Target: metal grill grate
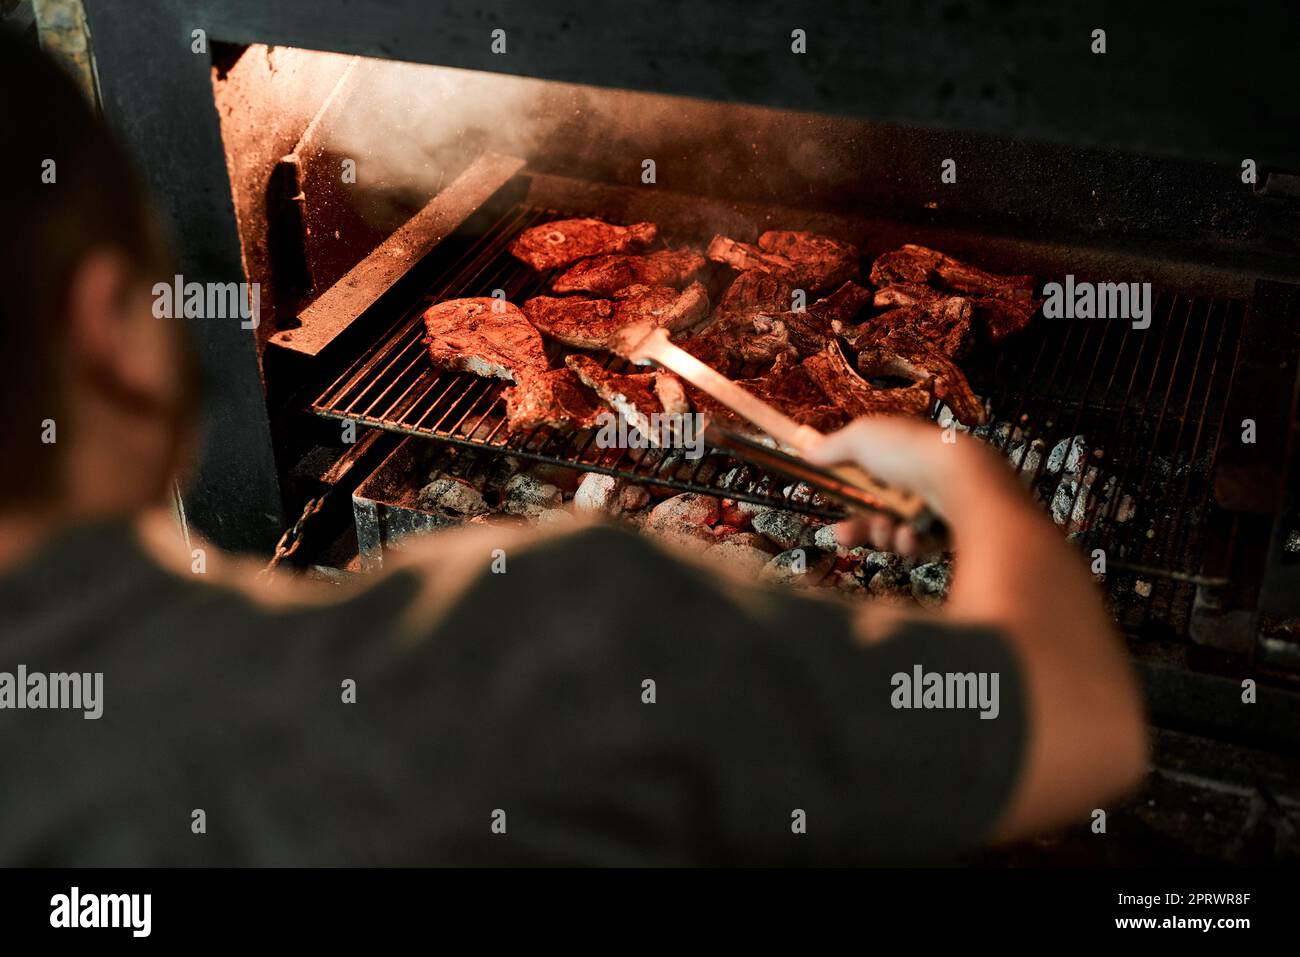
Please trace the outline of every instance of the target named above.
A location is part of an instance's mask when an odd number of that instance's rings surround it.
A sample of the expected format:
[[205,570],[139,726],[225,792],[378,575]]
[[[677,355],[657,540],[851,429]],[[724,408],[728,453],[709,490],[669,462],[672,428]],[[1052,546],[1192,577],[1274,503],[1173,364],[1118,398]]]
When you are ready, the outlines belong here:
[[[986,437],[1018,466],[1037,495],[1086,550],[1103,549],[1113,593],[1131,592],[1143,621],[1153,611],[1176,626],[1200,577],[1201,529],[1212,506],[1210,474],[1246,309],[1243,301],[1156,294],[1151,327],[1141,331],[1122,321],[1038,321],[1030,331],[970,364],[970,378],[978,393],[989,398],[996,427]],[[421,343],[421,314],[429,305],[447,298],[488,295],[500,288],[515,303],[541,291],[540,277],[509,254],[507,245],[520,230],[560,214],[523,205],[514,209],[477,240],[430,290],[397,319],[370,350],[327,387],[311,405],[317,414],[393,431],[694,491],[832,517],[838,512],[815,501],[791,501],[784,483],[716,452],[691,462],[674,455],[647,457],[634,450],[598,448],[594,431],[571,433],[544,428],[511,435],[504,421],[503,382],[430,368]],[[1073,436],[1085,469],[1053,471],[1051,450]]]

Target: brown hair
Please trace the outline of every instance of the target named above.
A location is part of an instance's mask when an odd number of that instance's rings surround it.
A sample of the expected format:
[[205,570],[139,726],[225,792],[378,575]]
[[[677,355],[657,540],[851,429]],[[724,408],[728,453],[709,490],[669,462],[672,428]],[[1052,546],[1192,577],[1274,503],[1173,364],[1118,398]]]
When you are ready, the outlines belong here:
[[[58,369],[59,348],[66,329],[69,285],[79,263],[94,249],[117,250],[144,275],[165,273],[168,259],[145,193],[127,156],[69,76],[35,45],[0,27],[0,225],[0,352],[5,366],[0,377],[0,413],[8,420],[0,432],[0,509],[51,499],[60,492],[56,485],[59,444],[63,441]],[[44,420],[57,423],[60,443],[42,442]]]

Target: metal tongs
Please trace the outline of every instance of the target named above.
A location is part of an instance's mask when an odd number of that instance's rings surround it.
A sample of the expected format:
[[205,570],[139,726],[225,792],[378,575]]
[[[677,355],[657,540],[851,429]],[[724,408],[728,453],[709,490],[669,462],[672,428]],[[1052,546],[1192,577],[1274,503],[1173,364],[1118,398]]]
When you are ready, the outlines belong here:
[[626,326],[619,334],[612,350],[637,365],[655,364],[673,372],[762,430],[779,445],[775,448],[709,423],[704,431],[704,442],[761,468],[772,470],[807,484],[858,513],[884,513],[909,525],[917,536],[920,549],[927,551],[945,548],[948,533],[943,523],[916,494],[888,485],[860,467],[846,464],[824,469],[801,458],[808,449],[823,438],[823,434],[812,427],[798,423],[671,342],[666,329],[646,321]]

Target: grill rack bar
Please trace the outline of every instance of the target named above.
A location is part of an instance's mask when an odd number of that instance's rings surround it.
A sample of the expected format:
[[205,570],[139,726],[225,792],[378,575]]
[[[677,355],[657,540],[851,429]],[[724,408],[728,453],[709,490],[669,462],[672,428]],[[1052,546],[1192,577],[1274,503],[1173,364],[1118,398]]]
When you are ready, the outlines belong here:
[[[1038,322],[1030,331],[970,364],[971,385],[990,399],[994,421],[1016,426],[991,439],[1046,505],[1080,519],[1072,537],[1086,549],[1103,549],[1113,592],[1152,578],[1141,615],[1188,606],[1199,577],[1199,526],[1212,506],[1210,472],[1245,311],[1241,300],[1194,298],[1161,290],[1154,298],[1152,327],[1135,331],[1129,322]],[[310,407],[316,414],[395,432],[667,487],[778,507],[832,520],[843,513],[825,500],[793,500],[783,481],[714,451],[693,462],[678,454],[597,448],[595,430],[572,433],[542,427],[525,434],[507,431],[501,394],[508,384],[462,372],[433,370],[423,359],[421,314],[429,305],[450,297],[484,295],[501,288],[513,302],[541,292],[543,280],[507,252],[517,232],[561,213],[521,204],[508,210],[443,273],[444,278],[399,315],[377,343],[324,389]],[[1047,470],[1049,450],[1070,436],[1083,436],[1079,453],[1095,472],[1092,482],[1073,482]],[[1135,503],[1136,515],[1124,522],[1121,507],[1126,496]],[[1154,481],[1162,471],[1174,481],[1164,490]],[[1038,460],[1025,467],[1033,448],[1039,449]]]

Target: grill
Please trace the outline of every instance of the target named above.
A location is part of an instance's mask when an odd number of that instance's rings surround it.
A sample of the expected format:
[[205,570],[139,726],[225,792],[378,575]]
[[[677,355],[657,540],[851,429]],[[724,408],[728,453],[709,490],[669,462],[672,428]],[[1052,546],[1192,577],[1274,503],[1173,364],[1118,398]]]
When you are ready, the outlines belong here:
[[[1118,616],[1127,628],[1139,631],[1153,619],[1183,631],[1197,586],[1221,584],[1222,579],[1202,574],[1206,527],[1233,520],[1213,507],[1211,474],[1245,312],[1243,300],[1160,292],[1154,295],[1152,325],[1143,331],[1119,321],[1036,322],[1027,333],[967,363],[975,390],[990,398],[995,428],[980,433],[999,448],[1079,545],[1092,554],[1101,549]],[[819,499],[792,498],[789,484],[715,451],[691,462],[672,454],[648,457],[634,450],[599,448],[594,430],[509,432],[504,419],[503,383],[464,373],[433,370],[425,358],[421,312],[438,300],[503,291],[515,303],[541,291],[544,280],[509,254],[508,245],[520,230],[563,214],[524,203],[510,208],[464,250],[457,260],[310,404],[315,414],[390,431],[697,492],[835,518],[841,513]],[[1066,453],[1088,464],[1074,471],[1054,467]]]

